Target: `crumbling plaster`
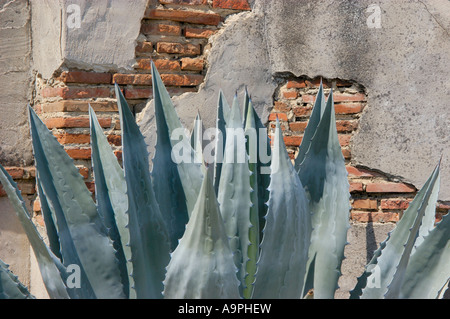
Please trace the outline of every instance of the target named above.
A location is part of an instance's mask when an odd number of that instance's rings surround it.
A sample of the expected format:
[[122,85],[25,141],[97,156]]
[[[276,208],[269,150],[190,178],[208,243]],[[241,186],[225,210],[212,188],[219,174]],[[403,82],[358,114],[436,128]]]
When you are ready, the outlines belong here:
[[[361,118],[360,126],[352,141],[352,164],[369,167],[420,188],[443,154],[440,200],[450,200],[450,124],[448,104],[450,100],[450,43],[449,39],[450,21],[450,2],[446,0],[402,1],[325,1],[266,0],[255,0],[252,4],[252,11],[230,16],[225,22],[223,29],[211,39],[212,46],[208,56],[209,67],[204,82],[198,93],[190,93],[174,98],[178,113],[189,129],[198,109],[206,127],[214,126],[216,101],[221,88],[230,102],[237,90],[242,101],[243,87],[247,86],[257,110],[265,120],[272,106],[272,99],[278,75],[289,73],[299,76],[339,78],[356,81],[367,89],[368,105]],[[154,121],[150,104],[139,119],[151,151],[154,143]],[[366,10],[374,4],[380,8],[381,28],[372,28],[366,23],[372,13]]]

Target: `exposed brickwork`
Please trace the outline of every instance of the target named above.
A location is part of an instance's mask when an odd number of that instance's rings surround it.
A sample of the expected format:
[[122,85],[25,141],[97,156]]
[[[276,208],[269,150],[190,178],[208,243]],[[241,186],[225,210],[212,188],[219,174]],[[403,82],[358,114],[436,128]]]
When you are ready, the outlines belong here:
[[[336,124],[339,140],[346,163],[350,188],[352,206],[351,219],[358,222],[396,222],[417,193],[417,189],[410,185],[398,181],[394,181],[381,173],[352,165],[351,156],[351,138],[358,128],[360,116],[367,104],[364,89],[360,86],[352,82],[339,79],[322,79],[326,98],[333,87],[333,96],[335,104]],[[291,158],[294,159],[301,141],[311,113],[321,78],[311,79],[304,77],[283,79],[276,93],[272,112],[269,116],[269,126],[273,131],[277,117],[280,122],[284,135],[284,140]],[[442,215],[448,212],[450,205],[439,203],[436,212],[436,221],[440,220]]]

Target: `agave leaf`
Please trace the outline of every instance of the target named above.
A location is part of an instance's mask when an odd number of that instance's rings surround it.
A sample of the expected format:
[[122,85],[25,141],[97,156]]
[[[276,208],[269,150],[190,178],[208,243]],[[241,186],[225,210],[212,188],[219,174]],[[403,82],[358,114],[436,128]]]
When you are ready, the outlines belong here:
[[[157,118],[157,125],[158,139],[156,147],[155,156],[153,160],[154,165],[159,165],[163,166],[163,163],[154,163],[159,160],[158,156],[161,156],[161,161],[165,161],[166,169],[154,169],[153,174],[165,174],[164,178],[171,177],[171,186],[173,189],[170,193],[172,198],[170,201],[182,205],[186,205],[189,214],[195,205],[203,178],[202,165],[195,162],[195,153],[190,144],[189,139],[177,115],[169,94],[166,89],[156,68],[152,60],[151,66],[152,74],[153,93],[155,108],[155,114]],[[175,215],[175,210],[179,212],[177,217],[171,223],[178,223],[175,227],[177,230],[176,234],[181,237],[188,217],[185,216],[185,209],[180,207],[173,207],[168,212]],[[174,146],[180,147],[183,153],[183,158],[177,161],[176,166],[173,160]],[[174,135],[181,134],[181,139],[177,139]],[[182,184],[182,192],[177,185]],[[159,178],[155,177],[155,181],[159,182]],[[173,200],[175,195],[179,200]],[[160,155],[158,155],[158,147]]]
[[[0,164],[0,181],[12,204],[32,247],[35,254],[46,289],[50,297],[56,299],[67,299],[69,296],[64,283],[61,278],[60,273],[57,267],[56,263],[58,259],[50,250],[41,237],[31,219],[19,190],[18,189],[16,184],[11,177]],[[3,271],[1,282],[0,284],[7,294],[11,294],[12,293],[7,286],[11,285],[4,282],[4,273]],[[20,290],[21,294],[27,295],[20,285],[16,287]]]
[[236,277],[236,269],[221,215],[215,193],[213,182],[213,170],[210,165],[204,178],[198,199],[186,228],[185,232],[172,256],[171,260],[167,268],[167,275],[164,283],[165,287],[164,298],[185,298],[189,299],[200,298],[216,299],[221,298],[239,298],[239,282]]
[[250,298],[252,294],[255,277],[257,268],[256,264],[259,257],[259,246],[262,236],[262,231],[267,211],[267,203],[269,195],[268,187],[270,183],[270,160],[267,164],[260,160],[261,140],[267,141],[266,148],[270,149],[270,144],[268,141],[267,131],[261,122],[253,107],[250,98],[246,104],[247,113],[246,114],[245,128],[247,152],[249,156],[250,186],[252,188],[251,197],[252,205],[250,209],[250,221],[252,226],[249,231],[250,246],[248,248],[248,254],[249,260],[246,270],[248,274],[245,279],[246,287],[243,293],[244,298]]
[[266,223],[264,230],[264,238],[261,244],[261,252],[254,289],[253,298],[302,298],[304,282],[308,257],[308,249],[310,244],[311,228],[311,215],[304,189],[287,153],[283,140],[283,135],[277,119],[273,149],[271,182],[269,187],[270,193]]
[[238,277],[241,283],[240,289],[241,293],[245,288],[246,266],[248,261],[248,255],[247,251],[250,244],[249,237],[249,229],[251,228],[250,215],[251,200],[250,173],[248,162],[248,156],[245,147],[245,138],[239,106],[235,97],[229,119],[227,130],[227,138],[225,148],[224,157],[218,191],[218,199],[227,235],[230,239],[230,246],[234,256],[235,265],[238,269]]
[[[95,114],[92,108],[89,106],[90,125],[92,157],[92,165],[94,174],[96,199],[98,211],[108,231],[109,236],[113,242],[119,264],[125,297],[130,297],[130,286],[133,286],[133,278],[130,276],[132,272],[131,255],[131,250],[128,244],[130,235],[127,227],[128,221],[127,208],[128,210],[128,198],[126,192],[126,183],[123,171],[106,138]],[[134,297],[134,291],[131,292]]]
[[303,161],[308,150],[311,144],[311,140],[318,126],[326,105],[322,81],[321,79],[320,83],[319,90],[316,96],[312,112],[303,136],[302,141],[299,147],[298,153],[295,159],[295,167],[297,171],[300,169],[300,165]]
[[227,102],[222,90],[220,90],[219,95],[217,106],[216,129],[216,138],[214,166],[214,182],[216,193],[218,190],[223,162],[224,148],[226,141],[226,130],[228,117],[231,110]]
[[96,206],[84,182],[83,178],[64,149],[31,108],[29,107],[31,130],[34,154],[36,161],[36,165],[43,191],[55,213],[63,260],[64,265],[74,264],[80,267],[81,281],[80,292],[84,298],[123,298],[123,288],[121,283],[120,274],[112,243],[98,214]]
[[340,271],[341,264],[344,257],[344,249],[347,242],[347,232],[350,226],[349,221],[350,201],[349,186],[345,164],[338,138],[335,120],[333,97],[332,91],[328,98],[325,109],[304,159],[300,164],[299,177],[306,191],[312,216],[312,225],[313,229],[310,250],[310,262],[315,255],[314,280],[314,299],[333,298],[341,272]]
[[[400,298],[417,298],[421,299],[437,297],[441,289],[447,282],[450,277],[450,219],[448,213],[424,238],[422,243],[415,249],[411,256],[404,275],[404,281],[401,289]],[[435,185],[430,187],[432,191],[430,202],[427,206],[435,207],[435,198],[432,197],[437,193],[438,185],[438,177],[436,177]]]
[[130,236],[131,258],[133,269],[134,286],[137,298],[162,298],[163,282],[165,275],[165,269],[170,259],[170,240],[166,225],[157,202],[150,174],[147,149],[144,139],[124,97],[116,83],[115,88],[121,123],[122,132],[123,162],[125,178],[127,184],[129,228]]
[[20,282],[17,276],[14,275],[9,269],[7,264],[0,260],[0,299],[35,299],[33,295],[28,291],[27,287]]
[[[422,188],[415,197],[392,232],[389,233],[385,241],[381,243],[374,256],[367,266],[365,271],[358,281],[357,285],[352,293],[354,298],[360,296],[361,298],[376,299],[384,298],[388,290],[388,285],[398,285],[396,294],[398,294],[398,288],[403,280],[405,266],[408,262],[409,254],[412,250],[411,246],[412,242],[417,236],[417,224],[419,224],[428,206],[434,207],[437,199],[438,185],[438,169],[436,168]],[[398,282],[392,284],[396,272]]]
[[59,238],[55,222],[56,219],[55,214],[51,207],[43,190],[39,178],[39,172],[37,172],[37,186],[40,203],[42,215],[44,220],[45,227],[49,243],[50,248],[54,255],[62,262],[62,258]]
[[242,118],[243,120],[243,125],[244,129],[247,125],[246,123],[247,121],[247,117],[249,110],[250,101],[251,99],[248,92],[247,87],[245,87],[244,94],[243,112]]

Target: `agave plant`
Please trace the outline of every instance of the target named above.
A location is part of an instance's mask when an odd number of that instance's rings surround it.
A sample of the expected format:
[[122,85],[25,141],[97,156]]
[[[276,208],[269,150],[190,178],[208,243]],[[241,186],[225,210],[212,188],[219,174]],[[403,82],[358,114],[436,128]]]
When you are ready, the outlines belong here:
[[[156,69],[152,63],[153,92],[157,133],[155,152],[150,172],[147,145],[118,86],[115,87],[122,129],[123,163],[121,167],[110,147],[93,110],[89,110],[95,193],[94,200],[68,154],[29,106],[29,116],[37,173],[37,184],[48,240],[44,242],[35,227],[13,180],[1,166],[0,180],[15,208],[36,255],[44,283],[51,298],[309,298],[333,298],[337,288],[349,226],[350,196],[346,169],[337,135],[332,91],[326,101],[321,84],[295,164],[288,157],[279,121],[276,125],[271,148],[268,135],[246,90],[242,114],[236,95],[230,108],[223,94],[219,93],[214,141],[203,147],[201,118],[197,117],[192,133],[186,132]],[[437,296],[449,277],[449,218],[445,216],[435,228],[432,222],[434,205],[437,199],[439,168],[438,166],[395,229],[381,245],[352,292],[351,297],[413,297],[426,289],[429,297]],[[33,297],[4,264],[0,262],[0,296],[7,298],[29,298]]]

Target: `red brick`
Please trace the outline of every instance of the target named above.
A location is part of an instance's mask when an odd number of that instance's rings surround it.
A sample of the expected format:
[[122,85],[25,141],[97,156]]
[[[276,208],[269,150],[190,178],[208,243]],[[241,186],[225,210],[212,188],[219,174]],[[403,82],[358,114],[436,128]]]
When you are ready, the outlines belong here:
[[291,122],[293,123],[289,123],[289,126],[290,130],[297,132],[304,132],[307,126],[307,122]]
[[204,60],[201,58],[182,58],[181,61],[181,68],[182,70],[193,71],[202,71],[204,66]]
[[[44,122],[49,129],[58,128],[90,128],[89,118],[73,117],[56,117],[54,118],[49,118],[44,120]],[[101,126],[107,128],[111,126],[111,118],[98,118],[99,122]]]
[[366,99],[365,94],[361,93],[351,94],[345,94],[335,93],[334,92],[333,97],[334,102],[360,102],[365,100]]
[[38,197],[33,203],[33,210],[34,212],[38,212],[41,211],[41,205],[40,200]]
[[107,73],[88,72],[82,71],[66,71],[61,74],[60,78],[63,82],[68,83],[75,83],[96,84],[109,84],[111,81],[111,74]]
[[184,31],[184,36],[188,38],[204,38],[206,39],[213,35],[216,31],[216,30],[207,29],[203,28],[196,28],[186,27]]
[[5,167],[5,169],[10,176],[14,179],[20,179],[24,177],[25,170],[23,168],[19,167]]
[[349,146],[350,142],[352,136],[348,134],[339,134],[338,136],[339,142],[341,146],[341,147],[348,146]]
[[293,108],[293,110],[294,116],[299,117],[308,116],[310,115],[312,110],[312,106],[300,106],[302,107],[297,107]]
[[78,167],[79,171],[79,172],[85,179],[89,178],[89,169],[86,167]]
[[163,74],[162,73],[161,78],[163,82],[166,86],[196,86],[202,83],[204,78],[204,76],[203,75],[191,74],[184,75],[174,74]]
[[344,159],[348,160],[351,159],[351,151],[350,149],[342,148],[342,152]]
[[[305,80],[306,86],[311,87],[319,88],[321,80],[320,78],[315,78],[317,79],[309,80]],[[328,80],[322,79],[322,85],[324,88],[328,88],[332,86],[326,81]]]
[[302,95],[302,99],[304,103],[309,103],[313,104],[315,100],[315,96],[311,95]]
[[362,209],[375,210],[378,208],[377,201],[378,200],[370,199],[355,199],[352,205],[352,208],[355,209]]
[[397,222],[399,219],[399,215],[398,213],[388,212],[370,212],[352,211],[351,214],[351,218],[353,221],[362,222],[376,222],[380,223],[391,222]]
[[347,172],[348,172],[350,176],[361,177],[370,177],[381,176],[380,174],[364,169],[351,166],[346,166]]
[[110,101],[99,102],[95,101],[70,100],[61,100],[55,102],[42,104],[41,107],[43,113],[68,112],[88,112],[89,105],[97,112],[117,112],[118,108],[116,102]]
[[[274,110],[282,112],[288,112],[291,108],[290,106],[283,102],[277,101],[275,101],[274,104]],[[295,111],[294,109],[294,113],[295,115]]]
[[141,32],[145,34],[157,35],[174,36],[180,36],[182,30],[180,26],[168,24],[150,23],[143,23],[141,26]]
[[341,87],[348,87],[352,86],[352,83],[344,80],[338,79],[336,79],[336,86]]
[[411,200],[403,199],[382,199],[381,202],[381,206],[380,204],[381,209],[386,210],[406,210],[408,207]]
[[349,190],[351,193],[356,192],[363,192],[363,183],[357,182],[349,182],[350,186]]
[[186,44],[179,43],[165,42],[158,42],[157,45],[156,49],[158,53],[176,54],[185,55],[200,55],[201,53],[201,46],[198,44],[196,45],[188,43]]
[[284,136],[284,141],[286,146],[294,146],[298,147],[300,145],[302,140],[302,136]]
[[176,10],[166,9],[149,9],[145,14],[145,18],[152,19],[158,19],[176,21],[196,24],[211,25],[218,25],[221,19],[219,14],[213,13],[207,13],[199,11]]
[[91,157],[91,149],[89,148],[83,149],[85,148],[73,148],[69,149],[65,149],[66,153],[73,159],[90,159]]
[[150,74],[114,74],[113,77],[113,83],[116,83],[122,85],[151,85],[152,83],[152,78]]
[[153,46],[152,42],[149,42],[146,41],[142,42],[138,42],[135,50],[136,50],[137,53],[152,53],[153,51]]
[[112,93],[111,88],[104,87],[86,88],[72,87],[68,87],[54,88],[48,87],[43,89],[41,93],[44,98],[55,97],[60,97],[64,99],[92,98],[100,98],[111,97]]
[[126,99],[147,99],[152,97],[152,94],[153,92],[151,88],[125,88],[124,91],[124,95]]
[[[173,60],[165,59],[154,59],[153,61],[158,71],[172,71],[176,72],[181,70],[180,63],[181,62]],[[151,70],[151,63],[152,59],[146,58],[142,58],[144,59],[140,59],[137,61],[138,65],[137,68],[145,70]]]
[[86,144],[90,143],[90,135],[88,134],[75,134],[64,133],[60,134],[54,134],[60,144]]
[[162,4],[177,5],[205,5],[207,4],[207,0],[160,0],[158,1]]
[[283,121],[287,121],[288,119],[287,120],[287,115],[283,113],[271,113],[268,120],[271,121],[276,121],[277,117],[278,117],[279,120]]
[[119,135],[112,134],[107,136],[107,139],[110,144],[112,144],[116,146],[121,146],[121,136]]
[[283,92],[283,97],[287,99],[296,99],[298,97],[298,93],[295,91],[287,91]]
[[296,88],[305,88],[306,86],[305,81],[303,80],[291,80],[287,82],[287,89]]
[[358,124],[358,122],[357,121],[339,120],[336,122],[337,131],[340,133],[348,133],[353,131],[357,128]]
[[363,107],[361,103],[343,103],[345,104],[340,103],[339,104],[335,104],[335,112],[338,114],[354,114],[358,113],[362,111]]
[[236,10],[251,10],[250,6],[247,0],[213,0],[213,8],[231,9]]
[[412,186],[403,183],[385,182],[381,182],[379,183],[368,183],[366,186],[366,192],[371,193],[411,193],[416,192],[416,189]]

